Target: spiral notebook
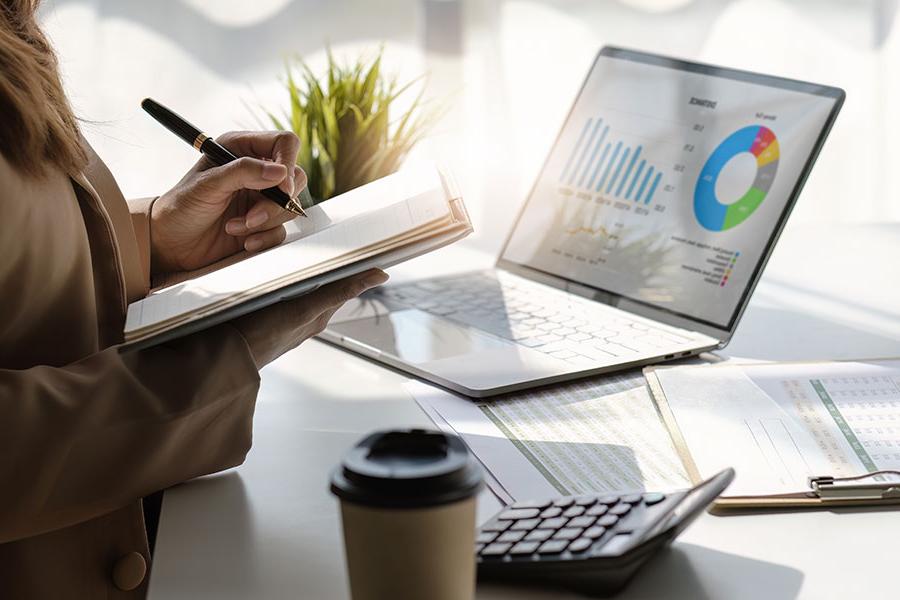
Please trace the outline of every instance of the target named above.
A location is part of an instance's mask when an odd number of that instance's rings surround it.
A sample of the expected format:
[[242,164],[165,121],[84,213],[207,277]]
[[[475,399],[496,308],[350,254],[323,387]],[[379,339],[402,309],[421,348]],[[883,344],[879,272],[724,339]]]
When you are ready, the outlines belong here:
[[810,507],[850,504],[900,503],[900,359],[878,360],[792,363],[733,364],[644,369],[648,384],[690,478],[696,482],[728,465],[736,469],[736,479],[715,504],[721,507]]
[[308,218],[294,220],[298,225],[282,244],[262,253],[238,256],[200,272],[183,281],[169,281],[143,299],[129,305],[124,333],[126,347],[150,346],[206,328],[281,301],[305,294],[319,286],[375,267],[385,268],[452,243],[471,233],[473,229],[460,194],[446,171],[430,166],[401,171],[326,201],[307,210]]

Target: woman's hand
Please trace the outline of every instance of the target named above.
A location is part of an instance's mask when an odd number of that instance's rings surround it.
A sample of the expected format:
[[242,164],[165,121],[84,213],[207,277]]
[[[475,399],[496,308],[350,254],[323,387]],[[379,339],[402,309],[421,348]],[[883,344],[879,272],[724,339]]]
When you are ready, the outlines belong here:
[[258,370],[282,354],[294,348],[307,339],[323,331],[332,315],[346,302],[358,296],[370,288],[383,284],[389,278],[382,270],[374,269],[322,287],[297,299],[276,304],[232,321],[247,341]]
[[300,141],[292,132],[228,132],[216,140],[240,158],[219,168],[204,156],[174,188],[156,200],[151,211],[151,267],[154,274],[198,269],[242,250],[254,252],[276,245],[285,239],[284,224],[295,216],[260,194],[258,190],[276,186],[292,197],[306,186],[306,175],[295,165]]

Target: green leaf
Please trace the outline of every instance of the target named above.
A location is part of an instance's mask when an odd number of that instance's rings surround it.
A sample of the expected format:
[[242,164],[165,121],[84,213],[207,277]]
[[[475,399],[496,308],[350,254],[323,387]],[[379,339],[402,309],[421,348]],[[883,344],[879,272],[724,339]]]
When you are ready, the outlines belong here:
[[[384,46],[347,64],[337,61],[329,45],[326,49],[327,66],[320,79],[302,58],[296,57],[288,60],[285,65],[288,106],[283,119],[276,116],[276,112],[264,109],[263,113],[276,129],[291,129],[301,139],[297,162],[307,172],[310,193],[320,201],[389,174],[397,169],[413,146],[421,140],[437,120],[438,112],[426,110],[424,97],[426,81],[422,75],[400,86],[395,76],[384,73]],[[391,109],[396,99],[409,93],[417,86],[418,90],[408,109],[394,119],[390,118]]]

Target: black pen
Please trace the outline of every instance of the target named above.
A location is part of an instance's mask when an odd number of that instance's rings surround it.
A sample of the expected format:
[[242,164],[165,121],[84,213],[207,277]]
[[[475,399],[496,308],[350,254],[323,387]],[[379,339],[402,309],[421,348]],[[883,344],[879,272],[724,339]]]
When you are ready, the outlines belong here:
[[[145,98],[140,105],[151,116],[170,131],[202,153],[219,167],[238,159],[235,155],[194,126],[172,111],[149,98]],[[284,209],[301,216],[307,216],[305,212],[297,199],[293,198],[277,187],[271,187],[259,191],[265,196],[275,202]]]

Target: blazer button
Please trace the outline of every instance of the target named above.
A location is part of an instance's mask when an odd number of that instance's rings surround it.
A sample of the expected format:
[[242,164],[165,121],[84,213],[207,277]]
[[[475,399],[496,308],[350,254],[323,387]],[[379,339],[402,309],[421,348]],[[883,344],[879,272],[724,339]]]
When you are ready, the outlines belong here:
[[120,558],[115,564],[113,571],[113,581],[116,587],[123,591],[130,591],[138,587],[142,582],[146,574],[147,566],[144,558],[139,552],[131,552]]

